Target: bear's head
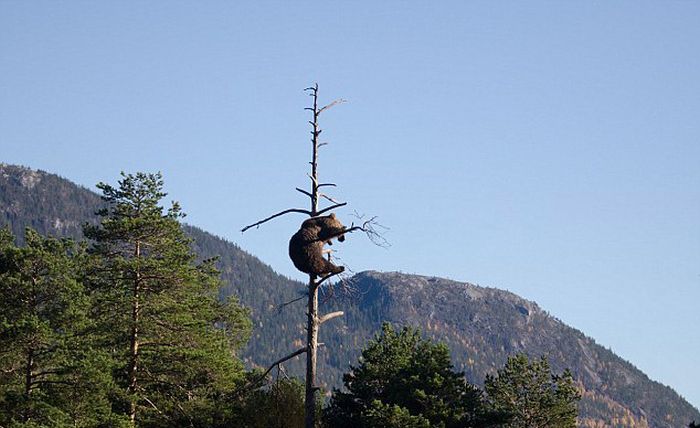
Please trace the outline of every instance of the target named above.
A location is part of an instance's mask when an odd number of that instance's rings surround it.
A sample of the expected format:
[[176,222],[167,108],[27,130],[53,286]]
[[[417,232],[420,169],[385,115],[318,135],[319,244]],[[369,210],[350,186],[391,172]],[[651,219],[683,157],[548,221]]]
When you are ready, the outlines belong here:
[[346,228],[336,217],[334,213],[332,213],[329,215],[324,217],[320,217],[318,225],[320,226],[319,237],[320,240],[325,241],[330,245],[331,244],[330,239],[337,238],[339,242],[343,242],[345,239],[343,232],[345,232]]

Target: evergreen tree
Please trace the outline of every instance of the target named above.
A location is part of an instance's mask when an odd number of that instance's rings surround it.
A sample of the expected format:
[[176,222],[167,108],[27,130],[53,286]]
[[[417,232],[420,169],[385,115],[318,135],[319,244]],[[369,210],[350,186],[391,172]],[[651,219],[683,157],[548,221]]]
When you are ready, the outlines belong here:
[[447,347],[443,344],[435,344],[422,338],[418,329],[404,328],[397,333],[390,324],[384,324],[381,333],[363,350],[359,365],[351,368],[351,372],[344,375],[343,380],[348,392],[334,391],[325,419],[329,427],[384,427],[388,426],[431,427],[472,427],[491,426],[501,420],[487,410],[480,390],[466,382],[464,375],[453,371]]
[[107,393],[110,383],[109,372],[109,360],[91,348],[90,321],[87,316],[89,302],[78,279],[82,255],[71,240],[63,239],[45,238],[28,228],[24,236],[25,247],[15,247],[13,236],[4,229],[0,235],[0,426],[59,426],[88,427],[110,419]]
[[519,354],[509,358],[504,367],[494,376],[487,376],[485,383],[485,389],[494,408],[511,415],[511,422],[505,426],[512,428],[572,428],[576,426],[577,406],[580,395],[575,386],[571,373],[566,369],[562,375],[553,374],[550,369],[549,363],[546,357],[530,362],[525,354]]
[[101,221],[98,226],[85,226],[85,235],[94,241],[90,251],[97,259],[91,281],[95,304],[94,314],[104,335],[103,347],[111,350],[117,364],[114,375],[120,389],[114,401],[115,408],[127,415],[132,425],[147,426],[218,426],[224,414],[217,410],[225,395],[244,375],[242,364],[234,355],[235,348],[244,342],[251,329],[247,312],[233,298],[221,303],[217,298],[220,281],[212,259],[198,263],[178,220],[184,215],[175,201],[167,211],[159,204],[165,196],[161,174],[123,174],[117,188],[103,183],[97,184],[108,207],[98,211]]
[[[280,379],[263,388],[258,389],[247,396],[242,411],[242,415],[239,426],[249,428],[303,428],[305,423],[305,385],[297,379]],[[319,400],[318,406],[319,410],[321,404]]]

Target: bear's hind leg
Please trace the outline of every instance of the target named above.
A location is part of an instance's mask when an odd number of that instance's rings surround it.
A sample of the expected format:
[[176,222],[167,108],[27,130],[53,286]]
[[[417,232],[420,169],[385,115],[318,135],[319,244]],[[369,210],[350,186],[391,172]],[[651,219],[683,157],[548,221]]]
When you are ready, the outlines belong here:
[[324,273],[338,274],[343,272],[345,270],[345,266],[338,266],[326,259],[324,259]]

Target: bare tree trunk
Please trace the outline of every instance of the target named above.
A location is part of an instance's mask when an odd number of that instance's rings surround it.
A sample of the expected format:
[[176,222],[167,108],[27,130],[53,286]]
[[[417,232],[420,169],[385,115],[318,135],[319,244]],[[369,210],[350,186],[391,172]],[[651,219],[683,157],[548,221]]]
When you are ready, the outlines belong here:
[[[305,404],[305,428],[315,428],[317,418],[316,411],[316,393],[318,389],[316,385],[318,334],[320,325],[325,321],[343,315],[342,310],[322,316],[318,315],[318,291],[321,284],[336,274],[329,274],[319,279],[316,275],[309,275],[308,289],[307,338],[306,346],[275,362],[264,374],[265,375],[275,366],[306,351],[307,358]],[[312,151],[311,172],[309,176],[311,180],[311,190],[307,191],[299,188],[295,189],[311,199],[311,205],[310,210],[295,208],[284,210],[243,228],[242,232],[261,225],[277,217],[290,213],[300,213],[315,217],[348,204],[344,202],[338,202],[328,196],[321,193],[319,189],[324,186],[335,187],[335,183],[321,183],[318,178],[318,152],[320,147],[325,144],[319,142],[319,136],[322,131],[319,127],[318,118],[322,112],[345,101],[338,99],[325,106],[318,108],[318,85],[316,84],[312,87],[306,88],[313,100],[313,106],[304,109],[312,111],[313,119],[309,122],[312,127]],[[345,229],[342,233],[348,233],[357,230],[372,231],[364,227],[372,221],[368,221],[362,226],[355,226]],[[319,210],[319,201],[322,197],[334,204]]]
[[309,286],[308,315],[307,330],[307,352],[306,383],[305,406],[305,428],[314,428],[316,417],[316,393],[317,389],[315,384],[317,360],[318,334],[319,329],[318,314],[318,288],[314,277],[310,275]]
[[[134,280],[132,302],[132,323],[130,336],[130,348],[128,374],[128,393],[135,394],[137,387],[137,376],[138,364],[139,340],[138,336],[139,332],[138,326],[140,311],[139,301],[140,295],[140,272],[137,266]],[[132,426],[135,426],[137,401],[133,395],[130,399],[129,418]],[[134,255],[135,259],[139,259],[141,250],[139,241],[137,241],[135,246]]]
[[[318,288],[315,275],[310,273],[308,287],[307,339],[307,356],[305,400],[305,428],[314,428],[316,420],[316,377],[318,334],[319,329],[318,314]],[[318,212],[319,189],[318,184],[318,137],[321,132],[318,127],[318,84],[312,89],[313,105],[312,110],[313,114],[312,129],[312,148],[311,197],[311,217],[316,216]]]
[[[23,422],[28,422],[31,420],[33,412],[31,398],[34,380],[35,350],[32,346],[29,350],[27,354],[25,370],[25,384],[24,393],[26,400],[26,405],[23,416],[22,415]],[[35,316],[36,315],[37,305],[37,279],[34,275],[31,279],[32,283],[32,291],[30,299],[31,310]]]
[[321,131],[318,126],[318,117],[319,113],[317,101],[318,85],[315,85],[313,89],[313,108],[312,135],[312,159],[311,166],[312,164],[311,183],[311,217],[318,215],[319,186],[318,175],[318,136],[320,135]]

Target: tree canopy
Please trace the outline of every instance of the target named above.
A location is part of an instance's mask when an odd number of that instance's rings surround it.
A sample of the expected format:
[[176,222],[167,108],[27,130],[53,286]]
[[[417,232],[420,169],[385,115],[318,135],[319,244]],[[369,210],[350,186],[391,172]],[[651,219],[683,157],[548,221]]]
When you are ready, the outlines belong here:
[[111,382],[109,375],[109,358],[94,347],[93,325],[88,315],[89,301],[79,277],[84,254],[71,240],[45,237],[28,228],[24,237],[25,247],[15,246],[13,236],[6,230],[0,231],[0,385],[0,426],[65,424],[78,427],[89,426],[99,420],[109,419],[110,408],[106,393]]
[[102,182],[98,185],[108,206],[99,212],[102,219],[99,225],[86,227],[85,235],[94,241],[89,251],[94,258],[90,285],[94,298],[93,314],[104,334],[104,345],[113,350],[112,355],[116,362],[115,379],[120,388],[117,405],[129,418],[133,424],[156,426],[181,421],[189,426],[198,423],[208,427],[212,421],[200,420],[213,399],[219,398],[244,377],[243,367],[232,351],[247,338],[250,326],[247,313],[233,298],[223,302],[218,300],[219,277],[212,260],[198,261],[178,220],[184,215],[175,201],[166,211],[160,204],[165,196],[161,174],[123,174],[116,188]]
[[362,352],[359,365],[351,367],[350,372],[344,375],[343,380],[347,392],[334,391],[326,416],[328,427],[381,427],[388,426],[435,427],[472,427],[491,426],[502,419],[488,410],[481,392],[478,388],[466,382],[464,375],[453,371],[448,349],[444,344],[436,344],[422,338],[418,330],[406,327],[397,332],[390,324],[385,323],[380,334],[371,341]]
[[580,395],[574,383],[571,373],[567,369],[560,375],[552,373],[546,356],[530,361],[525,354],[518,354],[509,358],[504,367],[495,375],[486,377],[485,389],[494,408],[510,415],[511,422],[504,426],[514,428],[572,428],[576,426],[577,406]]

